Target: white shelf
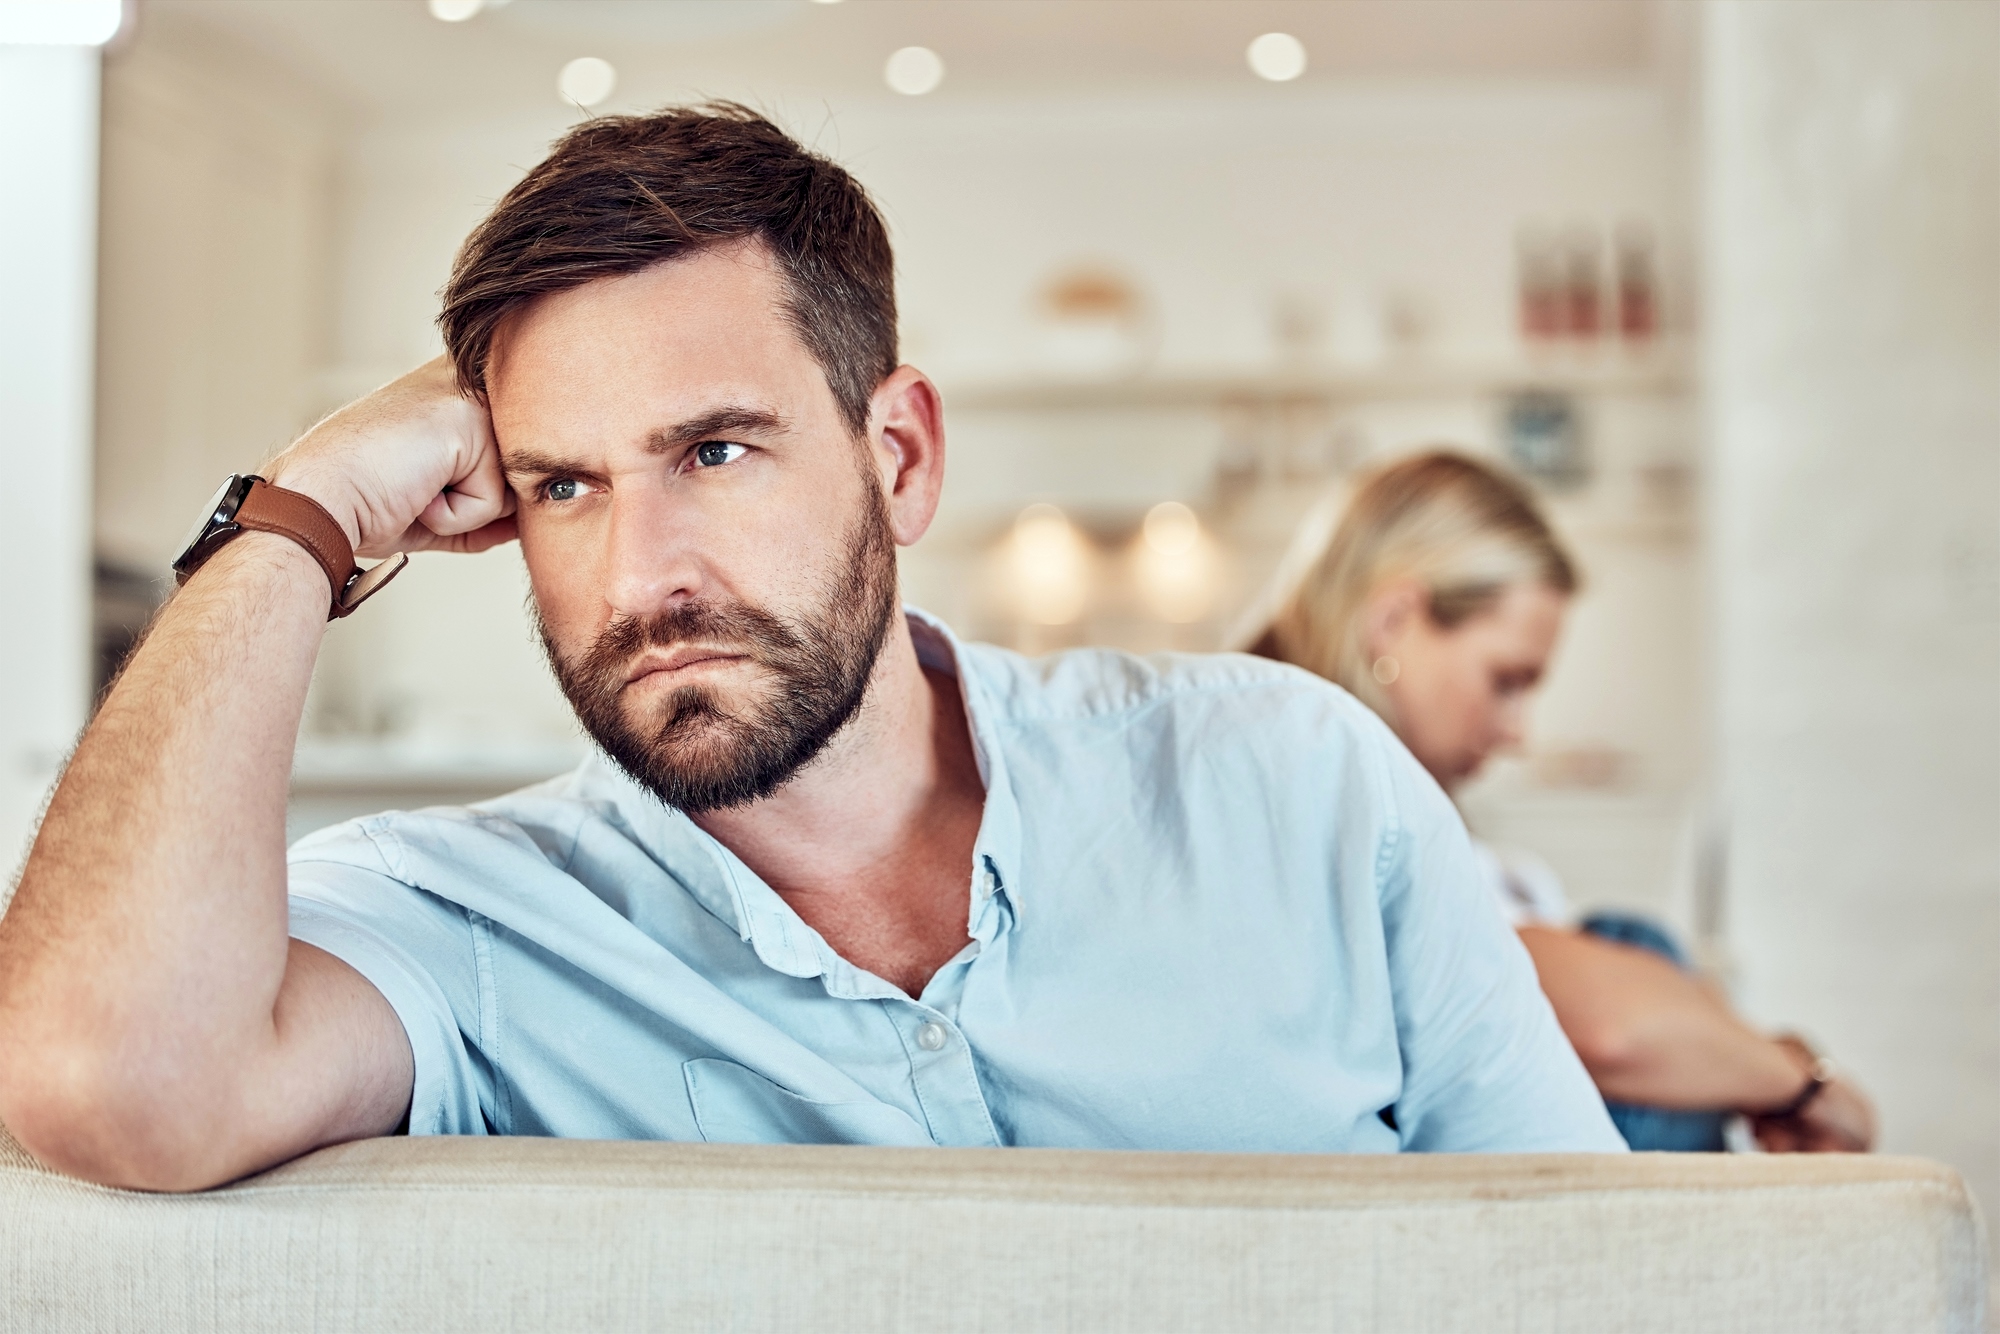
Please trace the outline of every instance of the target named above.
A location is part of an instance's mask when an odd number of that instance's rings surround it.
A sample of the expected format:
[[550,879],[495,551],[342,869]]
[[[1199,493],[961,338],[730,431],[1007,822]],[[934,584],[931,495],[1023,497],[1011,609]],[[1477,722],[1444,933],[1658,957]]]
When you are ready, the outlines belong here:
[[1526,359],[1484,365],[1415,362],[1363,372],[1270,372],[1164,373],[1098,378],[1044,376],[983,380],[940,380],[947,409],[977,412],[1036,412],[1078,410],[1228,409],[1492,396],[1533,389],[1584,395],[1678,396],[1689,392],[1693,381],[1685,357],[1662,350],[1642,356],[1623,356],[1610,352],[1595,360]]

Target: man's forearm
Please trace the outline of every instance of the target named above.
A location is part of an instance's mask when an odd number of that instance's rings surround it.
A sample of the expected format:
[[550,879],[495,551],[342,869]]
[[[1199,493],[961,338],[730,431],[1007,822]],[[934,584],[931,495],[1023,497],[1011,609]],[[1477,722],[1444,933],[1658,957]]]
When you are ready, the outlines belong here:
[[[0,1116],[27,1141],[54,1119],[102,1118],[101,1132],[123,1150],[142,1154],[182,1116],[194,1123],[231,1096],[230,1084],[270,1040],[288,954],[284,830],[288,778],[303,702],[323,630],[329,590],[325,575],[307,551],[283,537],[250,532],[227,545],[171,600],[84,735],[54,795],[0,933]],[[69,1126],[86,1152],[90,1127]]]

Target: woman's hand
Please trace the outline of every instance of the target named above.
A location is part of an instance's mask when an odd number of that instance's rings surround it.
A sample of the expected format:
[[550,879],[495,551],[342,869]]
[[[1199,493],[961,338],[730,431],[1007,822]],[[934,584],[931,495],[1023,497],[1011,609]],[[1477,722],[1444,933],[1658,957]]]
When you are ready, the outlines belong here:
[[[1873,1148],[1877,1133],[1877,1117],[1871,1101],[1857,1085],[1836,1072],[1805,1107],[1794,1117],[1751,1116],[1751,1126],[1761,1146],[1768,1152],[1867,1152]],[[1801,1039],[1787,1034],[1775,1039],[1801,1066],[1802,1077],[1809,1077],[1820,1059]]]

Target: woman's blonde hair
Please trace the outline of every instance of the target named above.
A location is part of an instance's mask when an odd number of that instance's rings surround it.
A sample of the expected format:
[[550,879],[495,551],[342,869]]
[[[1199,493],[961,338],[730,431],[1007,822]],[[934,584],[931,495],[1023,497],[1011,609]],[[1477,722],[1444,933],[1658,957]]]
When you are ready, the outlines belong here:
[[1365,477],[1337,522],[1307,523],[1282,568],[1290,571],[1275,612],[1250,651],[1304,667],[1343,686],[1384,717],[1393,719],[1363,642],[1362,610],[1370,598],[1389,581],[1412,578],[1425,587],[1431,619],[1446,630],[1489,608],[1511,584],[1533,579],[1564,595],[1575,591],[1580,581],[1573,562],[1521,483],[1488,464],[1452,452],[1434,451],[1397,461]]

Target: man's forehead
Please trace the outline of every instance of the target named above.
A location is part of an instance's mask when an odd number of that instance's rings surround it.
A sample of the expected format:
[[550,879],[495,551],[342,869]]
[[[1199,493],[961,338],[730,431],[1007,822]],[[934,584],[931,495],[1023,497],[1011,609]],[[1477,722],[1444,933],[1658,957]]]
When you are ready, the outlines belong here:
[[600,355],[625,351],[635,359],[650,350],[688,353],[719,342],[740,349],[750,344],[809,356],[790,315],[787,282],[772,251],[759,240],[735,240],[683,251],[639,269],[600,277],[541,296],[514,311],[498,325],[489,350],[486,379],[491,391],[513,371],[544,372],[577,365],[573,352],[586,348]]

